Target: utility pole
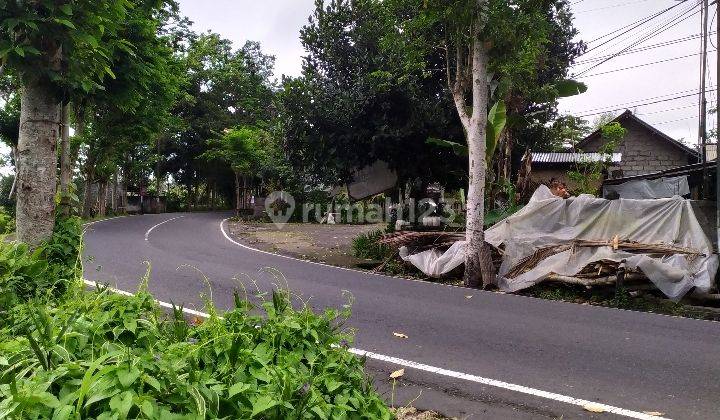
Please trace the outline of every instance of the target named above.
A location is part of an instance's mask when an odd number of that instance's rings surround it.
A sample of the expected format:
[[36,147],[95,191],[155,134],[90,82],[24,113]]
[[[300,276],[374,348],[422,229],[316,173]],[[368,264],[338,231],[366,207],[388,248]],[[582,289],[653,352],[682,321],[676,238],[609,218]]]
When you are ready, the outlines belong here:
[[707,57],[708,27],[708,23],[709,9],[708,0],[703,0],[702,9],[702,41],[700,95],[700,105],[699,136],[701,147],[702,179],[703,177],[701,199],[707,199],[709,196],[709,181],[707,164],[707,110],[706,91]]
[[[720,82],[716,82],[716,134],[716,176],[715,180],[716,186],[716,226],[718,243],[718,247],[720,247],[720,146],[720,110],[718,105],[720,102]],[[716,81],[720,81],[720,48],[716,53]],[[720,46],[720,30],[716,30],[716,45]],[[716,0],[716,10],[718,14],[718,18],[720,18],[720,1]],[[720,21],[718,24],[718,29],[720,29]]]
[[161,137],[163,136],[158,136],[156,142],[157,159],[155,167],[156,187],[156,192],[157,200],[156,205],[157,205],[155,213],[160,213],[161,195],[161,188],[162,184],[161,175]]

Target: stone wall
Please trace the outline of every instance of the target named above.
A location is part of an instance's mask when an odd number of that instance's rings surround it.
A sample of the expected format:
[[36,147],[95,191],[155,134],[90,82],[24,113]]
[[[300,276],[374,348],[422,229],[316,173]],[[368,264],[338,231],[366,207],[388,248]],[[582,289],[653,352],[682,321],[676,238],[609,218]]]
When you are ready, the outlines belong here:
[[[622,123],[627,132],[625,137],[615,152],[622,153],[622,161],[620,167],[622,171],[622,176],[630,176],[647,174],[686,165],[690,163],[687,153],[636,122],[629,120]],[[603,141],[599,136],[590,141],[582,148],[583,152],[597,152]]]

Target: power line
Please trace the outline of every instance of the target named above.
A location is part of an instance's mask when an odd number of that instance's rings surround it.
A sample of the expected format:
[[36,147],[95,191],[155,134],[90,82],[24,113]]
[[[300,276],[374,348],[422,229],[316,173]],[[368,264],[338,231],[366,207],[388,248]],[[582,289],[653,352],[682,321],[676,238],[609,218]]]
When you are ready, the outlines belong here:
[[[687,93],[693,92],[695,94],[699,93],[697,88],[687,90],[669,93],[652,97],[644,98],[624,103],[613,104],[598,108],[580,111],[584,113],[603,110],[603,109],[611,107],[618,107],[622,106],[627,107],[632,107],[640,104],[635,103],[665,98],[676,95],[681,95]],[[716,86],[712,86],[713,89]]]
[[696,3],[692,8],[688,9],[672,19],[666,22],[649,33],[616,53],[596,64],[586,69],[575,75],[576,77],[585,74],[612,59],[632,48],[660,34],[661,33],[666,31],[698,13],[700,10],[697,11],[684,17],[682,17],[700,4],[701,3]]
[[[602,75],[628,70],[644,67],[648,66],[677,60],[697,56],[703,53],[693,53],[695,54],[684,55],[686,56],[673,57],[668,59],[652,62],[640,64],[623,68],[615,69],[607,71],[596,73],[586,75],[576,76],[580,78],[584,78]],[[717,50],[713,50],[708,52],[713,52]]]
[[[630,27],[631,28],[616,36],[611,39],[615,39],[632,30],[648,22],[674,8],[680,6],[683,2],[679,2],[675,5],[640,19],[610,32],[587,42],[587,44],[590,44],[612,35],[625,29]],[[586,54],[599,47],[605,44],[610,41],[607,41],[587,51],[583,54]]]
[[586,117],[604,114],[605,113],[620,111],[629,108],[651,105],[670,101],[685,98],[697,96],[697,92],[693,92],[693,93],[655,101],[637,104],[629,106],[625,106],[618,108],[610,109],[606,109],[602,111],[592,113],[577,115],[575,116],[579,117]]
[[[674,40],[670,40],[642,47],[629,50],[615,56],[627,55],[663,47],[677,44],[700,38],[703,34],[694,34],[685,37]],[[579,61],[574,63],[573,66],[586,64],[592,62],[600,61],[606,58],[613,56],[615,54],[609,54],[611,55],[602,56]],[[711,35],[716,33],[716,31],[713,31],[709,34]]]
[[629,2],[602,7],[598,8],[582,10],[576,11],[572,13],[577,14],[579,14],[592,12],[605,10],[613,8],[624,7],[622,6],[632,5],[649,1],[650,0],[639,0],[637,1]]
[[[624,37],[616,36],[615,39],[611,39],[612,43],[601,49],[596,54],[608,53],[615,48],[622,48],[621,50],[612,52],[610,56],[606,56],[606,59],[610,59],[614,55],[621,53],[634,47],[640,43],[645,41],[660,32],[662,28],[666,26],[687,14],[698,6],[702,0],[698,0],[698,3],[692,4],[688,7],[679,11],[679,13],[672,16],[665,20],[647,28],[642,29],[639,33],[635,33]],[[623,46],[622,45],[628,42],[631,44]]]
[[678,119],[668,121],[656,122],[652,122],[651,126],[652,125],[656,126],[657,125],[662,125],[679,122],[688,120],[692,120],[697,118],[697,116],[692,116],[690,117],[689,117]]
[[690,104],[692,105],[688,105],[679,107],[671,108],[660,110],[649,112],[645,112],[639,113],[636,115],[640,116],[651,115],[674,111],[679,110],[698,107],[697,106],[697,104]]

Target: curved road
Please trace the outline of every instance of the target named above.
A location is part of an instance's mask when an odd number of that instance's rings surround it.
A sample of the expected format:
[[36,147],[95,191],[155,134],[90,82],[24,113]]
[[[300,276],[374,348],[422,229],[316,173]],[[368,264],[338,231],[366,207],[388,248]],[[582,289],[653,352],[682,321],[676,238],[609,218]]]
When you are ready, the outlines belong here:
[[[398,404],[421,395],[414,404],[422,408],[435,408],[450,415],[477,418],[610,418],[647,417],[644,412],[658,412],[669,418],[720,419],[720,323],[535,299],[401,279],[319,265],[254,251],[232,242],[222,233],[221,221],[230,215],[221,213],[188,213],[124,217],[89,225],[85,240],[85,277],[132,293],[146,269],[144,261],[152,262],[151,290],[157,299],[202,309],[200,295],[208,291],[200,272],[211,281],[213,302],[222,309],[232,306],[232,294],[242,273],[252,276],[261,290],[270,290],[275,280],[260,268],[275,267],[285,275],[290,288],[317,308],[344,305],[343,291],[350,291],[354,299],[351,325],[357,329],[355,348],[426,365],[407,369],[402,386],[395,393]],[[382,389],[387,373],[399,368],[392,359],[368,361],[368,366]],[[615,413],[593,414],[572,398],[607,404],[620,409]],[[409,339],[394,337],[393,332],[403,332]],[[453,372],[432,372],[439,367]]]

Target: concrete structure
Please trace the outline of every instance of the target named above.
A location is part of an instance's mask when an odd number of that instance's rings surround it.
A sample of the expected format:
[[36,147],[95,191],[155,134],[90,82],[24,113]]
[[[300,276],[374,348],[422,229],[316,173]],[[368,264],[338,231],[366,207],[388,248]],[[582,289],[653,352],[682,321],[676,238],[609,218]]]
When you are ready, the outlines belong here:
[[[609,178],[617,178],[654,173],[699,162],[698,152],[678,141],[673,139],[635,116],[631,111],[627,110],[611,122],[617,122],[628,131],[615,152],[622,153],[622,159],[618,169],[609,171]],[[597,152],[603,144],[600,128],[582,140],[575,146],[576,150],[584,152]]]

